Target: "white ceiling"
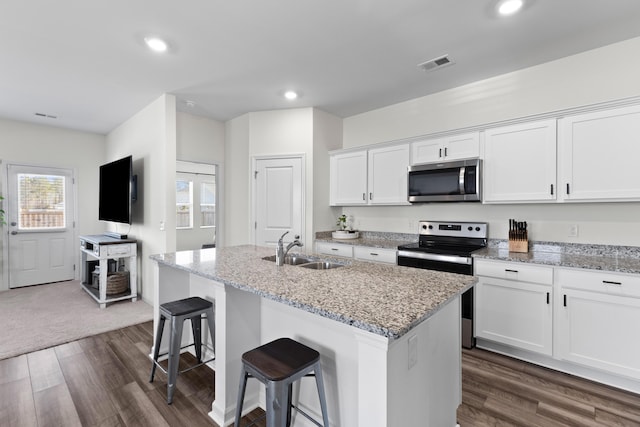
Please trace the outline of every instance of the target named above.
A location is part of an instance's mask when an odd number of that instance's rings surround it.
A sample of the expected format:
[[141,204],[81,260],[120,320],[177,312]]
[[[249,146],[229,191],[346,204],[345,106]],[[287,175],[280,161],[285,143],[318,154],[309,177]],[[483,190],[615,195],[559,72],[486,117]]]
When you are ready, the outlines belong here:
[[[251,111],[313,106],[341,117],[349,116],[619,41],[640,36],[640,0],[531,0],[519,15],[499,19],[493,11],[497,0],[114,0],[98,2],[83,0],[6,0],[0,7],[0,117],[106,134],[165,92],[177,95],[178,109],[224,121]],[[162,36],[170,43],[170,52],[162,56],[146,50],[142,38],[150,34]],[[418,69],[417,64],[447,53],[456,64],[430,73]],[[285,101],[280,94],[290,88],[300,91],[302,96],[294,102]],[[629,60],[639,60],[640,52],[629,52]],[[190,110],[186,105],[187,99],[196,103]],[[40,117],[36,112],[55,117]]]

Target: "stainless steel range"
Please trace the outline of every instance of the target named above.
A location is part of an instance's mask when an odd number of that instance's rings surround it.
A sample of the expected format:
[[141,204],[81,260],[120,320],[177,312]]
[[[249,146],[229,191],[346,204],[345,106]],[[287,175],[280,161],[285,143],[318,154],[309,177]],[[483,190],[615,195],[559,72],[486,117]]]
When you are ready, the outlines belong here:
[[[420,221],[418,242],[398,246],[397,265],[450,272],[468,275],[473,275],[473,263],[472,252],[487,246],[488,228],[487,223],[467,222]],[[474,347],[473,326],[473,287],[462,295],[462,346],[469,348]]]

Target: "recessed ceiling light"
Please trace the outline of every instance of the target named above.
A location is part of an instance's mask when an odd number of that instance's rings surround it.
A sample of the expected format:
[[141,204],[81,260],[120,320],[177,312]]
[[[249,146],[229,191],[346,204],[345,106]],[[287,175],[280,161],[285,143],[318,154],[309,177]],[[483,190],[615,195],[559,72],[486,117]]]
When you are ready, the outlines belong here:
[[498,4],[498,14],[505,16],[511,15],[519,11],[523,7],[524,1],[522,0],[504,0]]
[[144,41],[150,49],[156,52],[163,52],[167,51],[168,47],[167,43],[163,40],[157,37],[145,37]]
[[289,100],[295,100],[298,96],[298,94],[294,91],[287,91],[284,93],[284,97]]

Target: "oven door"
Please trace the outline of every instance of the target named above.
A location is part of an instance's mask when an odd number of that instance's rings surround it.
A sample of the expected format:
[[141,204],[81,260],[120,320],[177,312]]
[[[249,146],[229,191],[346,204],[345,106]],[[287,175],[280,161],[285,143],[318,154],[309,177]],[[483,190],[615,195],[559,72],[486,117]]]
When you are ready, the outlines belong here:
[[412,203],[427,202],[477,201],[481,201],[481,160],[476,159],[469,160],[410,166],[408,170],[408,201]]

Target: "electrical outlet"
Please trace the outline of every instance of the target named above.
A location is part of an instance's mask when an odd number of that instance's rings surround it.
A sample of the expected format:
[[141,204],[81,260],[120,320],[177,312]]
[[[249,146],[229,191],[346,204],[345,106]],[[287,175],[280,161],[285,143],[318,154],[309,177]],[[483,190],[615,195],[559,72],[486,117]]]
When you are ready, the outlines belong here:
[[409,369],[413,367],[417,362],[418,358],[417,340],[417,335],[414,335],[408,339],[408,367]]
[[569,232],[568,237],[578,237],[579,233],[579,228],[577,224],[572,224],[569,229]]

